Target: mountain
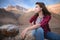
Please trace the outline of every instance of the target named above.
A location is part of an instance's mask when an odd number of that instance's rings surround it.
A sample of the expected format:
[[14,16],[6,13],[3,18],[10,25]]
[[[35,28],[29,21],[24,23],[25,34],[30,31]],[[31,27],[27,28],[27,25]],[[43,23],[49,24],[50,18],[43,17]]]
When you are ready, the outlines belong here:
[[15,14],[9,11],[7,11],[3,8],[0,8],[0,25],[7,24],[18,24],[18,17],[21,15],[19,14]]
[[60,16],[60,4],[53,4],[55,5],[51,5],[47,6],[48,10],[51,12],[56,13],[54,14],[59,14]]
[[18,5],[14,6],[12,5],[8,5],[6,9],[7,10],[9,11],[14,10],[21,10],[19,11],[27,10],[27,9]]
[[20,10],[27,10],[27,9],[18,5],[15,6],[15,7]]
[[[24,14],[23,10],[28,10],[23,7],[16,5],[17,6],[8,5],[10,6],[6,6],[8,7],[4,9],[5,8],[0,8],[0,24],[19,24],[20,20],[18,20],[20,17],[21,16]],[[19,22],[18,23],[18,21],[19,21]]]

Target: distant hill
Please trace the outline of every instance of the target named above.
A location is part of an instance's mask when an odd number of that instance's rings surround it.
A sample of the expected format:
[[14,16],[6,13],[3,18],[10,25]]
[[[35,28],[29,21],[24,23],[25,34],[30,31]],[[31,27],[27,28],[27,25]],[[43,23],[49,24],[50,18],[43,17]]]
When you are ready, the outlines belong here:
[[56,13],[54,14],[59,14],[60,16],[60,4],[54,4],[56,5],[51,5],[47,6],[48,10],[51,12]]
[[22,12],[20,11],[24,12],[24,10],[28,10],[27,9],[18,5],[14,6],[12,5],[8,5],[6,9],[8,11],[18,11]]
[[19,14],[15,14],[11,12],[4,10],[6,9],[1,9],[0,7],[0,25],[7,24],[17,24],[18,23],[17,19],[18,21]]
[[4,9],[5,8],[0,8],[0,24],[20,24],[20,17],[24,14],[24,10],[28,10],[22,7],[17,5],[16,6],[8,5],[10,6],[6,6],[8,7]]

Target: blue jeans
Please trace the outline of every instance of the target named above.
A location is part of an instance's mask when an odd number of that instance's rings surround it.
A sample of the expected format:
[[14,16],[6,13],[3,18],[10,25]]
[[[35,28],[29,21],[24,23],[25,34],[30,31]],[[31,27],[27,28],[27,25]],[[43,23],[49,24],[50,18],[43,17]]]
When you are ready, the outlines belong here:
[[[37,39],[35,40],[44,40],[44,31],[42,28],[38,28],[32,31],[32,35]],[[47,32],[47,34],[45,36],[48,40],[60,40],[60,35],[56,34],[57,33]]]

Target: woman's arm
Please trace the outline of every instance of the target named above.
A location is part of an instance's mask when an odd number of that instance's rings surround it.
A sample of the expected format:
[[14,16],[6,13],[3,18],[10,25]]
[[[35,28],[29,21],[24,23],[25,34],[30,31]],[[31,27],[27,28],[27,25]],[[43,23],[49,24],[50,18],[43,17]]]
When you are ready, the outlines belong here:
[[35,24],[33,22],[28,24],[30,24],[32,26]]
[[42,27],[48,23],[50,21],[51,17],[52,16],[46,16],[42,21],[40,24],[37,24],[27,28],[27,30],[30,30],[35,29],[41,26]]
[[21,36],[21,37],[23,40],[25,36],[28,31],[31,30],[35,29],[40,27],[40,24],[38,24],[31,26],[26,28],[26,29],[22,31]]
[[37,24],[30,27],[27,27],[26,29],[27,31],[35,29],[40,27],[40,24]]

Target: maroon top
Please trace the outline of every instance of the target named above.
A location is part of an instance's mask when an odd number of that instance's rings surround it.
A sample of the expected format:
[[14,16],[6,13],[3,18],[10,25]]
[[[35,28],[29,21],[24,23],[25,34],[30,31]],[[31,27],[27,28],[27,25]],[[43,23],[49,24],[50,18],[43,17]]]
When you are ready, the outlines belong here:
[[[40,27],[42,27],[44,31],[44,33],[48,33],[46,32],[51,31],[49,27],[49,24],[48,24],[51,18],[51,16],[49,15],[45,16],[44,16],[42,21],[40,23]],[[31,24],[34,20],[34,24],[36,24],[36,21],[38,16],[34,16],[36,15],[32,16],[30,20],[29,21]]]

